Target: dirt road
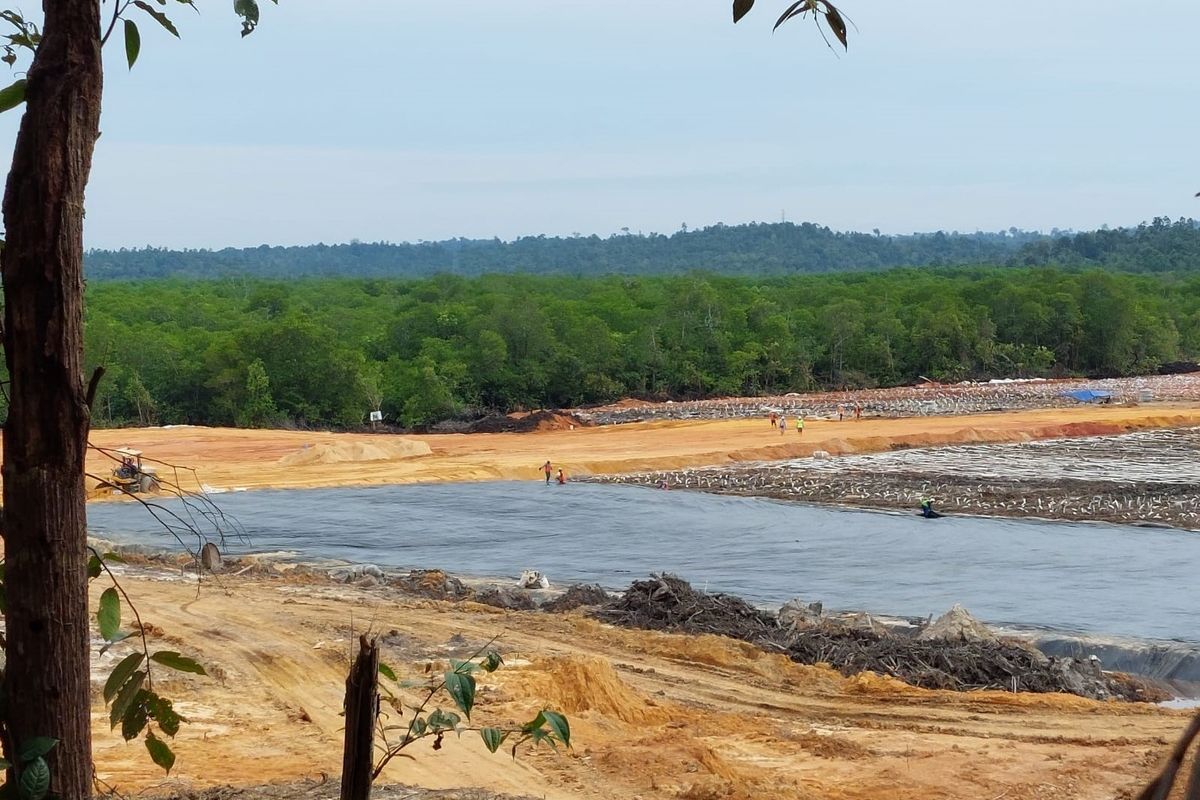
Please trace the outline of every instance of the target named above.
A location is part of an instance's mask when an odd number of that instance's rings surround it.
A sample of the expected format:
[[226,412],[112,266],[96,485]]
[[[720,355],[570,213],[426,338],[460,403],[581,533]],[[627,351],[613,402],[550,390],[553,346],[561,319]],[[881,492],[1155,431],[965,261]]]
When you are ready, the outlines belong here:
[[[438,753],[422,744],[413,760],[396,760],[386,779],[432,787],[481,786],[498,791],[549,798],[744,799],[752,798],[1005,798],[1011,800],[1113,797],[1144,782],[1184,724],[1185,715],[1144,706],[1098,703],[1068,696],[929,692],[868,675],[847,680],[823,668],[801,667],[738,642],[710,637],[692,638],[607,627],[584,617],[505,612],[477,605],[418,600],[298,578],[229,578],[201,590],[164,572],[158,580],[129,577],[126,586],[141,606],[156,648],[177,649],[209,666],[211,679],[154,675],[159,690],[179,698],[178,708],[188,719],[175,744],[179,760],[168,781],[152,767],[140,743],[125,744],[107,728],[107,713],[96,707],[96,762],[103,777],[125,791],[185,784],[252,784],[339,772],[341,695],[354,631],[368,628],[383,635],[385,660],[403,677],[419,675],[430,660],[465,655],[497,633],[508,665],[480,685],[476,723],[523,722],[544,705],[569,714],[575,749],[562,755],[548,749],[490,756],[475,734],[449,740]],[[123,655],[124,644],[101,662],[97,680]]]
[[[288,488],[503,479],[538,479],[540,467],[547,459],[573,476],[657,470],[805,456],[818,449],[838,454],[955,443],[1006,442],[1200,424],[1200,405],[1157,404],[1144,406],[1099,406],[937,417],[808,422],[801,436],[791,428],[782,436],[764,420],[658,422],[520,433],[399,436],[188,427],[94,430],[91,442],[105,448],[132,446],[159,460],[196,468],[197,474],[181,473],[179,477],[189,489],[203,484],[220,489]],[[94,452],[88,468],[93,475],[106,475],[114,462]]]

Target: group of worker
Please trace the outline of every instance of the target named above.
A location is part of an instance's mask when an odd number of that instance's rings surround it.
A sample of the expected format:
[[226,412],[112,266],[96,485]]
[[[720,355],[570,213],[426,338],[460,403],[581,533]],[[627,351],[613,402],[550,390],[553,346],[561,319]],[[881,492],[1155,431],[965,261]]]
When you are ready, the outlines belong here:
[[[544,472],[546,485],[550,485],[554,468],[548,459],[542,466],[542,471]],[[566,478],[563,470],[561,467],[557,469],[556,480],[557,484],[562,485],[566,483]]]
[[[771,426],[778,429],[781,435],[785,434],[788,426],[787,415],[771,411],[768,416]],[[805,421],[803,415],[797,415],[794,424],[795,429],[799,435],[803,435],[805,425]]]
[[[551,484],[553,478],[558,485],[563,485],[567,482],[564,470],[560,467],[556,469],[548,459],[541,467],[547,485]],[[781,435],[785,434],[788,426],[786,415],[771,410],[768,417],[772,427],[778,429]],[[925,496],[920,502],[920,514],[923,518],[930,519],[940,518],[941,514],[933,510],[933,499]],[[803,415],[797,415],[794,422],[794,426],[798,434],[803,435],[805,422]],[[852,408],[856,419],[861,419],[861,406],[856,402]],[[845,407],[839,403],[838,410],[839,420],[843,419],[845,412]],[[663,489],[667,489],[669,485],[664,480],[659,486]]]

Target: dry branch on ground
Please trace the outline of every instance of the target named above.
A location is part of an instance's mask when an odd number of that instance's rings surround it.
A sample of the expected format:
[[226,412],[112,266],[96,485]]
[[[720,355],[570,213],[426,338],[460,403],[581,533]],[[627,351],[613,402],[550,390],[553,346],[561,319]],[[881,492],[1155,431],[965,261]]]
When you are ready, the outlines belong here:
[[1014,689],[1033,692],[1061,692],[1092,698],[1144,699],[1141,686],[1104,674],[1095,663],[1066,658],[1049,658],[1027,645],[1001,640],[962,641],[924,640],[872,627],[862,628],[828,620],[795,627],[782,625],[774,614],[754,608],[734,595],[702,593],[677,576],[665,574],[634,582],[624,595],[594,612],[599,619],[625,627],[695,634],[715,634],[746,641],[774,652],[785,652],[793,661],[803,664],[828,664],[847,676],[868,671],[897,678],[921,688],[961,690],[984,689]]

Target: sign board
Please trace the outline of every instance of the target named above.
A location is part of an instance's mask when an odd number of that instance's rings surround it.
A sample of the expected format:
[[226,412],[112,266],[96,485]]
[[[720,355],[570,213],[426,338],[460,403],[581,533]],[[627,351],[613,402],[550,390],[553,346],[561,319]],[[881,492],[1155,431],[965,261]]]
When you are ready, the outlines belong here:
[[369,417],[370,422],[377,422],[382,421],[383,415],[381,411],[376,410],[370,412]]

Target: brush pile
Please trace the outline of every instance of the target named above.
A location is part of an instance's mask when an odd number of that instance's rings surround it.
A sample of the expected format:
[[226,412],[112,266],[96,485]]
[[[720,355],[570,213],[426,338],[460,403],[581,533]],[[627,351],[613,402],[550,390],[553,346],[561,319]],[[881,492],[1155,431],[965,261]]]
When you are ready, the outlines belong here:
[[737,596],[703,593],[676,576],[665,574],[634,582],[624,595],[595,610],[596,618],[623,627],[695,634],[715,634],[745,641],[774,652],[783,652],[797,664],[827,664],[846,675],[870,671],[925,688],[955,690],[991,689],[1067,693],[1095,699],[1115,698],[1130,700],[1148,699],[1139,683],[1103,672],[1095,659],[1049,658],[1026,644],[985,635],[961,635],[962,630],[987,630],[958,607],[946,615],[957,624],[949,626],[942,620],[917,631],[894,631],[862,615],[846,620],[823,617],[782,623],[777,615],[755,608]]

